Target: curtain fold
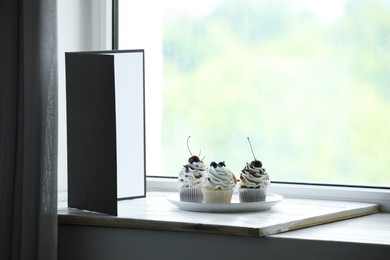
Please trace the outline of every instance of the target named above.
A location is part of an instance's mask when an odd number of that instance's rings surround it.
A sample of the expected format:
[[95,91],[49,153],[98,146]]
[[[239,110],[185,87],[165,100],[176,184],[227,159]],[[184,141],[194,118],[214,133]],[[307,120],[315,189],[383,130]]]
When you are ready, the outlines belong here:
[[0,259],[56,259],[57,255],[57,76],[57,32],[56,1],[50,0],[22,0],[18,1],[0,0],[0,110],[0,214],[1,218],[0,233]]

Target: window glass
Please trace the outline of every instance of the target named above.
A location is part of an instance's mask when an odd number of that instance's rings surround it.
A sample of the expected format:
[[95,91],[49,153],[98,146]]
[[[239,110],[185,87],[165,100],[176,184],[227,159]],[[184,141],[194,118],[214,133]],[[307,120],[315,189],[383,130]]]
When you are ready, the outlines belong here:
[[332,1],[288,0],[255,0],[139,1],[119,0],[119,49],[145,49],[146,83],[147,173],[154,176],[176,176],[190,156],[186,142],[190,135],[189,145],[191,152],[200,156],[207,165],[212,161],[225,161],[227,166],[238,176],[245,163],[254,160],[246,137],[250,137],[256,158],[262,161],[272,180],[277,181],[377,186],[390,187],[390,56],[390,1],[372,0],[336,0]]

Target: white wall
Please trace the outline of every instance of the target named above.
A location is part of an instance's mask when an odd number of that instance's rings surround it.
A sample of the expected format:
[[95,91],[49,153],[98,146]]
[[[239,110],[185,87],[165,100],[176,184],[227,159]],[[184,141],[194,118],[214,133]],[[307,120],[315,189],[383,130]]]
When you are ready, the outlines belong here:
[[66,195],[67,185],[67,162],[66,139],[66,113],[65,70],[65,52],[80,51],[103,50],[111,49],[111,0],[57,0],[58,18],[58,73],[59,85],[58,94],[59,98],[58,103],[58,179],[59,201]]

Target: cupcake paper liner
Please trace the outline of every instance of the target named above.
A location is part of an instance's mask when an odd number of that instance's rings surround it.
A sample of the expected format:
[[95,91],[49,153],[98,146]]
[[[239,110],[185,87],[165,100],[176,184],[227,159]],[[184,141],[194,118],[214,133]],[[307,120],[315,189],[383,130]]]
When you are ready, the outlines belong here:
[[239,188],[239,201],[242,202],[256,202],[265,201],[266,197],[266,188]]
[[202,203],[203,201],[203,195],[202,190],[201,188],[191,187],[181,187],[180,189],[179,187],[180,201],[189,202],[193,202]]
[[205,188],[207,189],[203,189],[204,201],[206,203],[231,203],[232,195],[233,195],[233,191],[232,189],[226,190],[215,190],[209,189]]

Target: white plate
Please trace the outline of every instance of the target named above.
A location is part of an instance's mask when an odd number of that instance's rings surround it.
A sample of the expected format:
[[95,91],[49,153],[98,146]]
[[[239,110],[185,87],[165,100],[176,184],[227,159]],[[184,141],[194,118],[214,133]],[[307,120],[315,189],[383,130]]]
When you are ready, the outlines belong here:
[[207,212],[238,212],[261,211],[267,210],[269,209],[278,203],[283,199],[283,196],[276,194],[271,193],[267,193],[266,200],[259,202],[250,202],[242,203],[238,202],[238,197],[233,195],[232,203],[207,203],[185,202],[181,201],[178,194],[167,198],[171,203],[175,205],[181,209],[190,211]]

